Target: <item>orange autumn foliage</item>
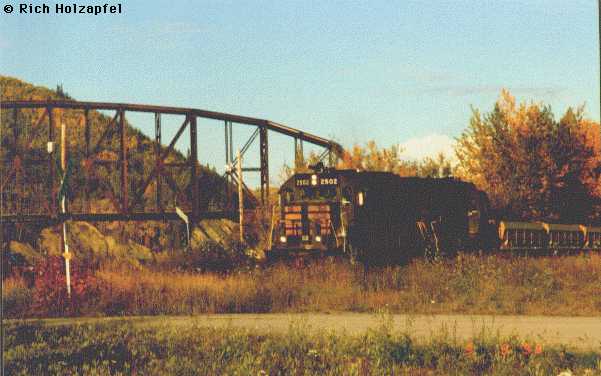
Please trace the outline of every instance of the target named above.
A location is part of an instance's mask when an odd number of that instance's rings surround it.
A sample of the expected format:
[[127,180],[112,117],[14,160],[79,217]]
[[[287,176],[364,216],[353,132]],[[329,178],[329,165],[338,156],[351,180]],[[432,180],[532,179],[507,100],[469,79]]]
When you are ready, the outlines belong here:
[[515,98],[504,89],[492,112],[482,114],[475,108],[469,126],[458,139],[457,156],[459,160],[458,173],[462,178],[473,182],[480,188],[487,192],[493,204],[506,217],[527,220],[541,220],[571,222],[600,221],[598,208],[601,201],[601,133],[599,124],[584,118],[583,108],[567,110],[560,120],[556,120],[549,106],[538,103],[516,103]]
[[403,149],[398,145],[393,145],[387,148],[379,148],[375,141],[371,140],[363,146],[356,144],[351,148],[345,151],[337,167],[340,169],[355,169],[365,171],[378,171],[391,172],[398,175],[403,176],[438,177],[446,177],[452,175],[452,167],[451,162],[445,155],[441,153],[434,157],[427,157],[420,161],[404,159],[401,156]]

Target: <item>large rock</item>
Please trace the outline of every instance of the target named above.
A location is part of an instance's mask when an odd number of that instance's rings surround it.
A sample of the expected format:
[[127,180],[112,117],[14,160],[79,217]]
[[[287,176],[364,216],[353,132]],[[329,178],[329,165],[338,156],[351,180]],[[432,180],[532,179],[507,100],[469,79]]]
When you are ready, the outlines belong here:
[[192,248],[197,248],[206,242],[215,242],[227,249],[232,247],[238,238],[238,226],[235,222],[225,219],[209,219],[205,220],[202,220],[198,225],[193,228],[191,235],[191,244]]
[[44,255],[61,255],[61,237],[57,229],[51,228],[46,228],[41,231],[39,242],[40,246],[43,251]]
[[15,241],[11,241],[9,244],[9,251],[15,254],[20,255],[27,264],[31,265],[44,258],[43,256],[35,250],[28,244],[22,243]]
[[[125,243],[119,241],[113,237],[102,234],[97,228],[86,222],[67,222],[67,235],[69,250],[73,253],[73,257],[89,261],[96,261],[117,260],[124,261],[135,265],[152,259],[152,252],[148,248],[129,240]],[[55,228],[47,228],[42,231],[40,237],[40,245],[47,255],[62,255],[62,250],[61,245],[62,239],[59,231],[62,231],[62,225]]]
[[[150,249],[131,240],[125,242],[119,241],[117,237],[104,234],[94,226],[86,222],[69,222],[67,224],[67,237],[70,250],[74,258],[89,261],[105,261],[112,260],[135,265],[149,261],[153,259],[153,255]],[[220,244],[224,249],[232,249],[238,240],[238,224],[227,219],[211,219],[202,221],[191,230],[191,248],[198,249],[208,242]],[[62,226],[43,229],[40,235],[39,244],[43,255],[62,255],[63,250],[61,246],[62,240],[61,234]],[[14,247],[18,248],[26,259],[33,260],[37,252],[27,245],[15,242]]]
[[110,253],[106,238],[98,229],[86,222],[67,222],[67,239],[68,237],[70,251],[77,253],[77,256],[87,259],[102,258],[110,257]]

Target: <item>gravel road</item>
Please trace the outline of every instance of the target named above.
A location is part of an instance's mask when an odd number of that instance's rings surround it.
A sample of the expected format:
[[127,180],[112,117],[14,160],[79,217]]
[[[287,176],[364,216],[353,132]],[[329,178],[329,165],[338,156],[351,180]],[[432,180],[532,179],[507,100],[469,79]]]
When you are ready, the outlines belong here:
[[384,315],[353,313],[303,313],[299,314],[225,314],[182,316],[164,316],[113,318],[46,319],[45,324],[58,325],[79,322],[97,322],[117,320],[129,320],[137,326],[146,326],[165,325],[180,329],[192,326],[227,327],[243,328],[258,332],[287,332],[292,324],[312,331],[323,332],[333,331],[337,333],[359,334],[369,329],[376,329],[385,322],[389,322],[395,331],[406,332],[420,342],[436,336],[444,336],[451,341],[455,340],[462,341],[482,334],[492,336],[509,336],[514,335],[537,342],[556,345],[565,345],[583,350],[591,350],[601,352],[601,317],[514,316],[460,315]]

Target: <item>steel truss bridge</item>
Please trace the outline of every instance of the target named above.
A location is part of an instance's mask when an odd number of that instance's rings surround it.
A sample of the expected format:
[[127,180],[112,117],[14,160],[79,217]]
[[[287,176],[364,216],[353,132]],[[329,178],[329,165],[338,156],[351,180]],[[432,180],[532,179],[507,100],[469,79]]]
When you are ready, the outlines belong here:
[[[238,215],[232,202],[240,180],[234,167],[238,160],[234,152],[233,123],[253,127],[255,131],[239,150],[243,156],[258,137],[260,167],[244,167],[242,171],[260,173],[260,198],[255,198],[249,188],[242,182],[243,188],[251,199],[264,205],[269,201],[269,133],[274,132],[293,138],[295,166],[303,159],[303,142],[324,148],[319,160],[328,160],[332,166],[343,151],[342,147],[335,142],[268,120],[198,109],[135,104],[88,102],[65,100],[26,101],[7,101],[0,103],[2,113],[0,133],[3,148],[1,164],[1,221],[7,223],[55,223],[67,220],[96,221],[120,221],[169,220],[178,219],[176,207],[181,208],[192,222],[207,218],[234,218]],[[219,210],[213,210],[201,202],[202,183],[198,153],[198,139],[202,134],[204,119],[223,121],[226,171],[222,177],[227,183],[218,188],[226,201]],[[84,183],[75,192],[75,198],[70,198],[68,210],[61,212],[57,198],[61,183],[60,170],[57,163],[62,149],[60,118],[79,119],[80,128],[66,130],[65,147],[70,156],[76,150],[81,161],[77,178]],[[131,148],[132,130],[127,125],[126,116],[133,113],[154,114],[154,140],[141,152],[140,145]],[[181,123],[172,139],[165,143],[162,134],[166,125],[161,120],[167,116],[179,118]],[[175,145],[186,132],[189,139],[189,155],[174,159]],[[135,179],[131,173],[136,153],[146,153],[142,176]],[[93,208],[90,204],[90,194],[93,190],[110,200],[109,208]],[[115,113],[111,116],[99,115],[98,111]],[[174,199],[172,203],[164,197],[168,194]],[[106,149],[114,150],[107,158]],[[71,145],[82,140],[84,145]],[[79,139],[73,135],[79,131]]]

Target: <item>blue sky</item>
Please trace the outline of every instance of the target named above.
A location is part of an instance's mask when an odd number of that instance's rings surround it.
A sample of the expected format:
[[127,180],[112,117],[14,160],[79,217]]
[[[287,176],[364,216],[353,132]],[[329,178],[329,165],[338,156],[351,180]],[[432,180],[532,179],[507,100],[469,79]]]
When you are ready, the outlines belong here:
[[[520,100],[542,101],[551,105],[556,114],[585,102],[588,117],[599,120],[599,58],[597,2],[593,0],[503,1],[329,1],[325,2],[295,1],[150,1],[123,0],[124,15],[97,16],[71,15],[0,15],[0,73],[54,88],[60,82],[68,93],[79,100],[127,102],[194,107],[266,118],[337,140],[346,146],[372,138],[381,145],[406,144],[408,157],[418,157],[444,147],[467,126],[472,106],[488,112],[504,86]],[[202,160],[221,169],[223,164],[222,127],[206,121],[206,133],[199,146]],[[292,158],[292,142],[272,136],[272,180],[277,181],[278,166]],[[131,118],[142,130],[152,129],[151,119]],[[250,130],[239,129],[240,144]]]

